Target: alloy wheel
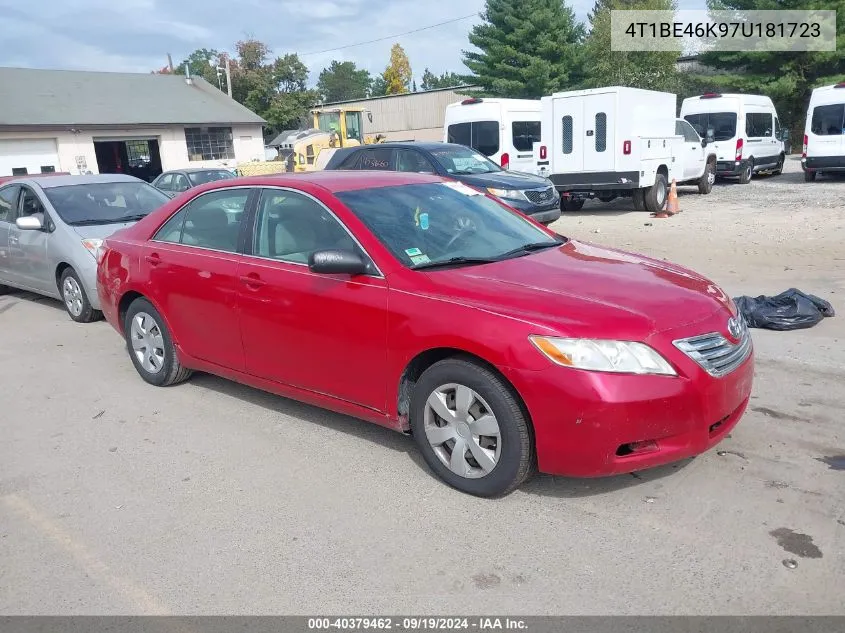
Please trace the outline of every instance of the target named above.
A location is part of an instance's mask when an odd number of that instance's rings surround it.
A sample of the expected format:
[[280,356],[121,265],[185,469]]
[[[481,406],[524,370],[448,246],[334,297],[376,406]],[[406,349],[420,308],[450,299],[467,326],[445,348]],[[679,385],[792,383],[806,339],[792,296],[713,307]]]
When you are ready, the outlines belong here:
[[130,330],[130,338],[132,351],[144,370],[152,374],[156,374],[162,370],[165,361],[164,342],[161,329],[153,317],[144,312],[138,312],[133,319]]
[[81,315],[83,308],[83,296],[82,291],[76,279],[72,275],[65,278],[62,289],[63,298],[65,305],[72,316],[77,317]]
[[427,440],[440,461],[454,473],[464,478],[475,479],[488,475],[496,466],[501,455],[501,434],[498,422],[490,406],[476,391],[464,385],[451,383],[442,385],[430,394],[425,405],[424,428]]

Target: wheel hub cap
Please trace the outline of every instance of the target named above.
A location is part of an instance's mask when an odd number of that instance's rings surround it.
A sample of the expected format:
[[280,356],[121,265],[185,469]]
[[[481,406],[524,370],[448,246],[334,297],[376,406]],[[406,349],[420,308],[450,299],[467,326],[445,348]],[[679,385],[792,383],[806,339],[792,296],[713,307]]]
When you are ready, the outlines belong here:
[[491,408],[477,392],[466,386],[452,383],[440,386],[431,393],[426,403],[424,418],[424,427],[426,438],[440,461],[455,474],[467,478],[480,478],[489,474],[495,467],[501,455],[501,440],[499,424]]
[[133,318],[130,330],[130,337],[132,352],[145,371],[155,374],[162,370],[165,359],[163,336],[160,328],[156,321],[148,313],[140,312]]
[[64,282],[63,287],[63,296],[65,304],[69,312],[74,316],[80,316],[83,308],[83,297],[81,289],[75,278],[71,277],[67,277]]

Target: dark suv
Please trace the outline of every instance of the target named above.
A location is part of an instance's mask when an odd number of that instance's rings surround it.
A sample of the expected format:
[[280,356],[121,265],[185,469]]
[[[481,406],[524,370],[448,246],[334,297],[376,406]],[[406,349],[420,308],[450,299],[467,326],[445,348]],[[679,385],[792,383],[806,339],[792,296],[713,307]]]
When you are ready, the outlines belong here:
[[546,178],[522,172],[505,171],[477,151],[461,145],[435,142],[396,142],[373,145],[368,145],[338,149],[326,164],[325,170],[379,170],[432,173],[451,178],[478,189],[483,190],[500,199],[504,203],[542,223],[548,224],[560,218],[560,198],[553,184]]

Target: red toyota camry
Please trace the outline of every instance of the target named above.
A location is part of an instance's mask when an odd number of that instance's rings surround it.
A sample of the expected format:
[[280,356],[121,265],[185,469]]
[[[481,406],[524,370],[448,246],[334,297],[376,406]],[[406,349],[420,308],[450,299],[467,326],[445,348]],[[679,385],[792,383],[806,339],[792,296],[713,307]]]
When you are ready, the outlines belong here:
[[559,236],[491,198],[461,184],[422,174],[334,171],[222,181],[192,189],[134,225],[108,238],[99,251],[98,290],[105,317],[125,338],[130,359],[143,379],[160,387],[186,380],[193,370],[204,371],[412,434],[431,469],[452,486],[477,496],[501,495],[520,485],[535,467],[546,473],[588,477],[630,472],[699,454],[716,444],[735,426],[749,402],[753,376],[752,340],[732,301],[712,282],[679,266]]

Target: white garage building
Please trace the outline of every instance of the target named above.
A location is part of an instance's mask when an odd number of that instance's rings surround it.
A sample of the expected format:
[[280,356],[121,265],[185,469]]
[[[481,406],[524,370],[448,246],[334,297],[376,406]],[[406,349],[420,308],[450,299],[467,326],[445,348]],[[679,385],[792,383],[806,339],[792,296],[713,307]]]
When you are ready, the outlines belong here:
[[80,173],[128,173],[150,180],[162,171],[190,167],[234,167],[239,163],[264,159],[263,119],[202,79],[172,75],[70,71],[0,68],[0,176],[61,172]]

